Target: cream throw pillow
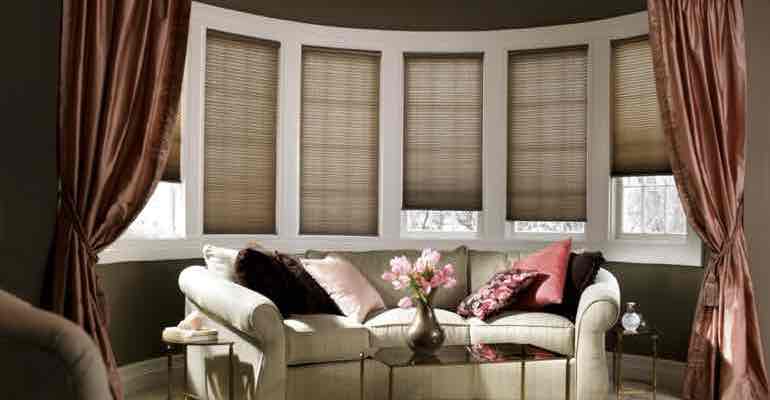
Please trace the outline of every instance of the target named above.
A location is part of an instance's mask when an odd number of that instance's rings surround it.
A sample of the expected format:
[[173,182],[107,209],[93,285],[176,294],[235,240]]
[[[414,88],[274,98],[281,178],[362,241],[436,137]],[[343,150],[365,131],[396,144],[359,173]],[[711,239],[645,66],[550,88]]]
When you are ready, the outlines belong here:
[[338,256],[330,255],[323,259],[301,259],[305,269],[330,296],[344,314],[352,320],[362,323],[370,312],[384,308],[385,304],[381,296],[356,267],[347,260]]
[[[230,281],[237,282],[237,277],[235,269],[235,264],[240,249],[235,249],[215,246],[207,244],[202,247],[203,258],[208,269],[221,277]],[[271,253],[256,242],[249,242],[248,247],[267,254]]]

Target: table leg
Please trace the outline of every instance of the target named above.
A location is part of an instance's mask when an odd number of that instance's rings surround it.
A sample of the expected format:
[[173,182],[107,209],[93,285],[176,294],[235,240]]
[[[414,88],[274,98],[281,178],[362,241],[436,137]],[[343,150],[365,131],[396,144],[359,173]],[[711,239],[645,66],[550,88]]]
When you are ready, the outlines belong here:
[[364,374],[365,360],[365,356],[364,352],[361,352],[360,355],[360,400],[364,400]]
[[520,377],[521,375],[520,390],[520,398],[521,400],[525,400],[526,396],[525,383],[525,367],[526,363],[523,358],[521,364],[521,372]]
[[167,369],[167,396],[168,400],[172,400],[172,351],[171,345],[166,345]]
[[654,335],[652,338],[652,348],[653,352],[652,365],[652,400],[656,400],[657,384],[657,373],[656,369],[657,363],[657,346],[658,336]]
[[613,349],[612,366],[612,379],[616,392],[617,388],[618,381],[617,377],[618,367],[617,359],[618,345],[619,338],[617,332],[615,332],[615,336],[613,345],[614,345]]
[[229,367],[229,395],[228,400],[235,400],[234,393],[234,373],[233,346],[232,342],[229,346],[229,353],[228,357]]
[[571,358],[567,357],[566,365],[565,367],[566,371],[565,388],[565,400],[570,400],[570,391],[571,393],[570,386],[571,375],[570,364],[570,359]]
[[184,384],[183,388],[184,392],[183,398],[187,398],[187,393],[189,393],[188,379],[187,372],[187,348],[185,347],[182,353],[183,363],[183,368]]
[[623,348],[623,337],[622,333],[618,333],[618,343],[616,347],[617,359],[617,385],[616,383],[617,400],[622,400],[623,385],[622,382],[622,370]]

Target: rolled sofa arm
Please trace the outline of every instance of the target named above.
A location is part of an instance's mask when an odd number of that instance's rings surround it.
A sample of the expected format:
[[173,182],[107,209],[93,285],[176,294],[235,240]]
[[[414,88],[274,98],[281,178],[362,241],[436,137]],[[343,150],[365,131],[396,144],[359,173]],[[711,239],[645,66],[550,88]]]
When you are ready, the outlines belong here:
[[584,290],[580,300],[576,319],[575,344],[577,363],[576,373],[577,377],[576,391],[578,400],[606,399],[609,389],[609,375],[605,345],[605,334],[616,323],[620,308],[620,289],[616,279],[608,270],[600,269],[594,283]]
[[[240,362],[250,364],[248,369],[254,376],[249,378],[257,385],[242,390],[254,391],[250,396],[244,393],[242,398],[285,399],[286,367],[286,349],[283,319],[276,305],[269,299],[261,294],[223,278],[199,266],[190,266],[179,275],[179,287],[189,301],[212,321],[213,325],[220,330],[220,336],[235,341],[234,351]],[[241,389],[235,389],[237,394]]]

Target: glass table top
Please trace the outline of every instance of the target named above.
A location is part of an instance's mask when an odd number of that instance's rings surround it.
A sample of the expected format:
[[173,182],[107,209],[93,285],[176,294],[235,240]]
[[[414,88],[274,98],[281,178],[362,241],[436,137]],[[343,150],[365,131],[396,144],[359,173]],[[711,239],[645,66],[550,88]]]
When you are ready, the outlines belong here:
[[415,354],[407,347],[384,348],[377,351],[372,358],[390,367],[424,366],[431,365],[454,365],[477,364],[555,360],[565,360],[569,357],[539,348],[535,346],[523,344],[507,344],[487,344],[467,345],[444,346],[431,356],[423,356]]

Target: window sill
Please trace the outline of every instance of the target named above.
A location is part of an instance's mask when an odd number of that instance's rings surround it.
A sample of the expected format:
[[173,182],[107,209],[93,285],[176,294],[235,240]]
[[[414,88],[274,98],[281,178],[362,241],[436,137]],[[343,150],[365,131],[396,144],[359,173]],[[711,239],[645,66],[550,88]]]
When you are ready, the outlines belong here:
[[703,258],[701,242],[693,233],[685,239],[679,238],[672,240],[661,239],[621,238],[608,241],[603,247],[604,257],[611,262],[621,262],[647,264],[678,265],[689,266],[703,266]]
[[99,264],[105,264],[123,262],[132,262],[162,260],[197,259],[202,258],[202,240],[189,238],[178,238],[174,239],[120,239],[99,253]]
[[254,240],[268,248],[296,254],[309,249],[352,251],[432,247],[441,248],[449,248],[464,244],[473,249],[486,250],[507,250],[536,251],[552,242],[570,237],[573,239],[573,249],[601,250],[609,262],[619,262],[670,265],[702,266],[702,247],[697,235],[691,234],[684,243],[663,243],[644,240],[609,240],[602,243],[587,243],[584,235],[519,235],[499,240],[476,237],[449,237],[445,235],[441,237],[401,237],[397,238],[367,237],[306,236],[281,238],[273,235],[208,235],[192,238],[166,239],[127,239],[119,240],[99,254],[101,264],[165,260],[197,260],[202,258],[201,251],[203,244],[235,248],[242,248]]

